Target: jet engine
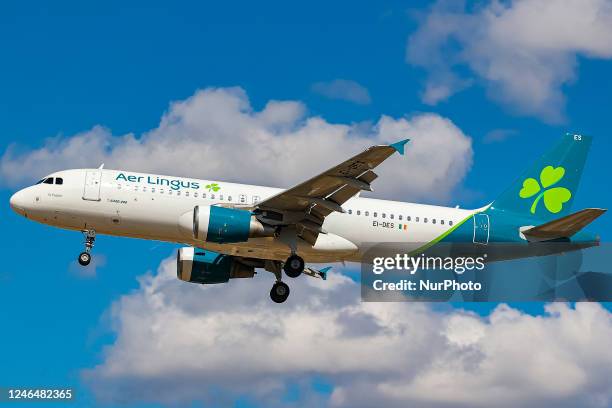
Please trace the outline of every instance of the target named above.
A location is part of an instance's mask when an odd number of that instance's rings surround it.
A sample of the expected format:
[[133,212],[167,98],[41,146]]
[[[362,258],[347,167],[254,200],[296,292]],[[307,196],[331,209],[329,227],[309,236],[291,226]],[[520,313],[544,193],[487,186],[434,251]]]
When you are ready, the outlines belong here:
[[218,243],[228,243],[245,242],[251,237],[259,237],[274,236],[274,228],[263,224],[253,216],[251,212],[247,210],[223,207],[219,206],[197,206],[191,211],[187,212],[180,217],[179,222],[179,227],[183,234],[197,240]]
[[242,263],[232,256],[220,254],[212,251],[204,250],[191,247],[179,248],[177,255],[177,277],[182,281],[204,284],[226,283],[229,279],[240,278],[252,278],[255,273],[254,267]]

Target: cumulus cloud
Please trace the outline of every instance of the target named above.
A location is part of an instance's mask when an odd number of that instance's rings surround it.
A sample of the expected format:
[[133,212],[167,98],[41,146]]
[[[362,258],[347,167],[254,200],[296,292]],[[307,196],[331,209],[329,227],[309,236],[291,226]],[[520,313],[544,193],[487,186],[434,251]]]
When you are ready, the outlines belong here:
[[188,99],[172,103],[157,127],[141,135],[113,135],[110,130],[99,127],[68,137],[50,138],[38,149],[24,151],[18,146],[9,146],[0,160],[1,181],[11,186],[25,184],[53,171],[69,168],[97,167],[104,162],[108,168],[258,184],[267,186],[288,187],[311,177],[374,144],[388,143],[407,138],[412,140],[405,156],[391,158],[377,171],[381,177],[373,184],[377,194],[387,198],[444,200],[463,178],[472,163],[472,140],[449,120],[438,115],[429,113],[408,117],[394,118],[384,115],[374,124],[332,124],[320,117],[307,115],[305,105],[295,101],[269,101],[261,111],[253,109],[245,92],[239,88],[210,88],[197,92]]
[[337,79],[329,82],[318,82],[312,85],[312,91],[331,99],[338,99],[364,105],[369,104],[371,100],[369,92],[365,87],[354,81],[342,79]]
[[[576,406],[607,407],[612,400],[612,351],[608,344],[612,334],[612,314],[597,304],[580,303],[573,308],[565,304],[548,305],[544,316],[530,316],[502,304],[486,318],[458,310],[446,313],[436,312],[420,303],[360,303],[358,284],[341,275],[332,273],[326,282],[305,277],[291,281],[292,293],[287,303],[275,305],[266,296],[273,279],[268,273],[250,280],[235,280],[225,285],[201,286],[177,281],[174,259],[164,261],[155,275],[141,277],[140,288],[116,301],[111,309],[115,341],[104,350],[100,364],[84,372],[82,376],[100,401],[107,403],[155,402],[167,405],[187,405],[197,401],[215,405],[230,405],[238,398],[269,406],[286,405],[285,396],[293,392],[295,405],[347,407],[376,406],[402,407],[495,406],[505,407]],[[331,384],[329,392],[321,393],[314,384],[314,377]]]
[[562,121],[565,102],[563,87],[577,78],[578,57],[612,59],[612,3],[608,0],[514,0],[506,1],[490,0],[478,5],[462,1],[440,0],[426,13],[417,30],[408,40],[407,62],[427,69],[428,77],[422,97],[425,103],[435,104],[470,85],[474,80],[485,85],[490,97],[510,107],[518,113],[533,115],[551,122]]

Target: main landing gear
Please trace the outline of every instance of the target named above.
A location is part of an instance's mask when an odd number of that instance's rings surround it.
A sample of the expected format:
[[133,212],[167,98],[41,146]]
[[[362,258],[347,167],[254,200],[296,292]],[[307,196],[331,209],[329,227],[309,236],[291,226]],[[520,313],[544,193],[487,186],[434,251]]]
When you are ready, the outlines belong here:
[[283,270],[285,271],[286,275],[292,278],[296,278],[300,276],[304,270],[305,266],[304,260],[300,256],[293,254],[288,257],[283,266]]
[[276,303],[282,303],[287,300],[290,293],[290,290],[288,285],[281,281],[277,281],[273,286],[270,292],[270,296],[272,300]]
[[94,245],[96,235],[95,230],[86,230],[82,231],[84,235],[85,239],[85,251],[79,254],[78,261],[80,265],[85,266],[89,265],[91,261],[91,250]]
[[304,260],[299,256],[294,253],[290,256],[287,259],[282,266],[280,261],[266,261],[265,269],[275,274],[276,280],[270,292],[271,299],[276,303],[282,303],[286,301],[290,293],[289,287],[286,283],[282,282],[282,271],[284,271],[286,275],[292,278],[296,278],[304,272],[305,268]]

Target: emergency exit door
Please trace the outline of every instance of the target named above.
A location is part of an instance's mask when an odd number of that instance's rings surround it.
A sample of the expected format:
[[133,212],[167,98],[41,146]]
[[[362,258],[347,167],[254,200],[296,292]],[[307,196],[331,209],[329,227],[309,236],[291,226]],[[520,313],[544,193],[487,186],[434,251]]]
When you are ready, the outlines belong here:
[[102,170],[87,170],[85,178],[85,182],[83,196],[82,198],[85,200],[96,201],[100,201],[100,194]]

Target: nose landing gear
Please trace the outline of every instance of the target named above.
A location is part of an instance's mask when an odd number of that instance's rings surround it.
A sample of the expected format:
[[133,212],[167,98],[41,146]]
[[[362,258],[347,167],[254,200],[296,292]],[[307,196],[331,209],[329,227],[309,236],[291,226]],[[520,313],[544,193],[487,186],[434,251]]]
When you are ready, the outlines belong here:
[[79,264],[83,266],[87,266],[91,261],[91,256],[90,252],[94,245],[96,235],[95,230],[86,230],[82,231],[84,235],[85,239],[85,251],[79,254],[78,260]]

